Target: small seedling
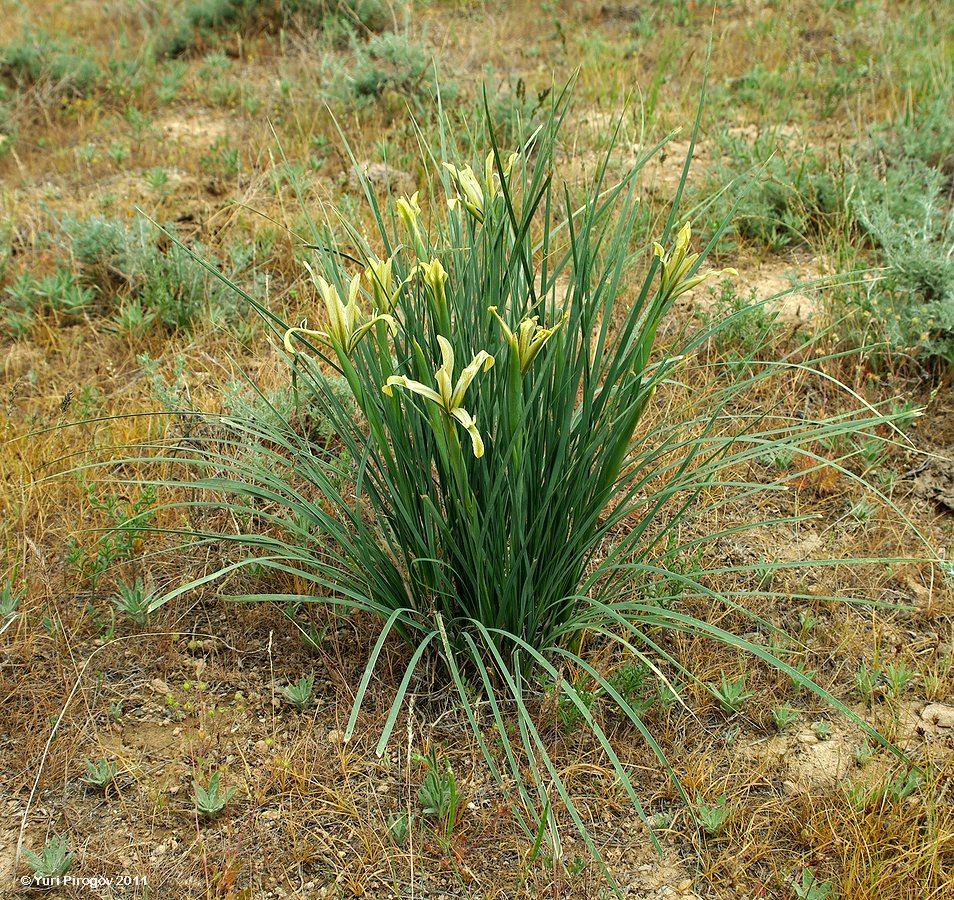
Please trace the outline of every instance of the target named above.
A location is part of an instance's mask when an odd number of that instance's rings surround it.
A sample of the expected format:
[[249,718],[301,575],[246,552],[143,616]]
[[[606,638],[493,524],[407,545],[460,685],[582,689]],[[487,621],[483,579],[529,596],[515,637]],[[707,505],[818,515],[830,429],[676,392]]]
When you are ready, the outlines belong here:
[[287,700],[299,711],[303,710],[310,704],[312,697],[314,681],[314,674],[307,676],[302,676],[298,681],[285,686],[282,691]]
[[112,597],[112,602],[118,611],[124,614],[133,621],[136,625],[143,626],[147,625],[151,610],[151,605],[155,597],[156,591],[154,585],[146,585],[140,576],[133,585],[125,584],[120,584],[118,593]]
[[853,752],[855,762],[858,767],[863,767],[873,758],[877,751],[877,747],[867,741],[863,741]]
[[826,721],[819,721],[813,724],[813,730],[816,737],[821,741],[826,741],[830,739],[831,735],[831,724]]
[[801,881],[793,880],[791,884],[795,896],[801,900],[827,900],[832,897],[833,886],[830,881],[819,881],[813,870],[807,867],[802,870]]
[[696,800],[697,816],[701,825],[708,835],[715,836],[719,834],[730,817],[732,811],[727,804],[727,798],[724,793],[712,807],[708,806],[698,794]]
[[407,813],[391,816],[388,822],[388,831],[391,841],[398,847],[403,847],[406,843],[410,832],[411,824],[411,820]]
[[458,812],[462,801],[458,789],[456,779],[450,766],[445,760],[443,766],[437,759],[436,749],[432,749],[426,757],[418,756],[418,761],[424,764],[428,769],[418,793],[418,798],[424,815],[443,823],[444,829],[444,841],[449,842],[455,828]]
[[883,441],[876,437],[870,436],[859,446],[860,454],[869,469],[877,466],[882,461],[885,454]]
[[905,691],[909,685],[913,676],[913,672],[908,668],[903,660],[900,660],[896,663],[889,664],[884,671],[884,676],[890,695],[895,698],[899,698]]
[[7,579],[0,590],[0,619],[4,619],[9,618],[15,615],[19,604],[25,594],[25,588],[21,588],[20,592],[14,592],[12,579]]
[[919,416],[923,414],[924,410],[911,401],[905,401],[902,403],[895,401],[892,405],[891,414],[894,418],[894,424],[899,428],[903,430],[909,427]]
[[40,853],[36,854],[25,848],[23,852],[24,859],[32,870],[34,883],[41,886],[46,882],[55,881],[64,877],[71,868],[74,858],[65,835],[58,837],[54,836],[49,839]]
[[764,463],[771,466],[780,471],[785,471],[791,468],[794,460],[794,450],[788,447],[774,448],[760,458]]
[[119,333],[137,339],[145,337],[153,327],[158,315],[158,310],[148,308],[143,302],[142,298],[137,296],[124,303],[114,317],[113,321]]
[[232,787],[221,791],[220,786],[220,773],[216,772],[210,778],[208,788],[203,787],[198,781],[194,780],[196,806],[201,817],[207,819],[213,818],[221,812],[236,793],[236,788]]
[[107,153],[112,160],[118,165],[125,161],[130,154],[129,148],[119,140],[110,143],[107,149]]
[[[584,711],[577,706],[569,696],[561,692],[558,699],[558,713],[563,730],[567,733],[573,732],[586,718]],[[586,710],[590,710],[597,697],[596,693],[584,688],[582,679],[578,679],[572,686],[574,691]]]
[[865,784],[855,784],[849,780],[843,786],[846,798],[853,809],[862,813],[868,807],[869,803],[874,802],[881,795],[882,791],[871,791]]
[[774,582],[776,569],[774,565],[766,563],[762,565],[756,566],[755,571],[757,577],[758,591],[771,592]]
[[887,786],[885,790],[885,796],[890,800],[896,803],[906,799],[910,796],[924,784],[925,778],[918,769],[913,768],[895,777]]
[[[557,716],[564,733],[571,733],[587,718],[582,710],[562,687],[563,683],[562,678],[555,683],[543,678],[544,691],[550,697],[555,697]],[[570,687],[585,709],[589,711],[598,697],[594,691],[586,689],[583,679],[577,679]]]
[[954,561],[948,560],[942,560],[938,563],[945,580],[949,586],[954,587]]
[[928,700],[941,699],[947,692],[947,684],[952,672],[952,662],[954,658],[950,655],[943,655],[938,657],[933,664],[920,670],[920,674],[924,687],[924,695]]
[[614,672],[609,679],[609,683],[619,694],[636,716],[644,716],[655,703],[656,698],[648,693],[646,680],[649,669],[644,664],[633,662],[627,662]]
[[[793,666],[796,674],[789,676],[792,687],[797,690],[806,690],[806,681],[815,681],[816,671],[808,667],[807,660],[803,657],[798,660]],[[804,677],[799,679],[799,675]]]
[[682,697],[683,685],[659,679],[657,685],[659,701],[662,708],[667,710],[673,707],[678,703],[683,702]]
[[866,703],[870,703],[874,694],[876,684],[881,674],[877,669],[869,670],[866,664],[862,662],[855,676],[855,683],[856,689],[861,697]]
[[572,876],[578,875],[586,868],[586,860],[584,857],[577,855],[570,861],[566,862],[567,873]]
[[784,732],[794,724],[799,715],[799,711],[787,705],[781,705],[773,709],[772,714],[775,725],[780,734]]
[[299,637],[302,643],[307,650],[312,653],[319,653],[321,650],[329,629],[328,625],[324,625],[319,629],[314,623],[308,622],[306,626],[298,625],[298,631]]
[[801,634],[805,636],[813,632],[818,624],[818,618],[809,610],[803,610],[798,613],[798,618]]
[[870,521],[874,514],[874,507],[868,500],[862,499],[853,505],[848,513],[856,522],[863,523]]
[[727,713],[738,713],[747,701],[754,694],[745,690],[745,673],[733,681],[729,681],[723,673],[721,679],[721,687],[712,686],[712,691],[719,703],[720,708]]
[[105,789],[114,781],[117,773],[117,764],[104,758],[94,762],[90,760],[85,760],[86,774],[81,780],[85,783],[97,787]]
[[151,191],[163,197],[167,196],[169,189],[169,176],[167,171],[160,167],[156,167],[147,171],[144,175],[145,180],[148,187]]
[[455,777],[448,763],[441,767],[436,756],[436,751],[432,751],[427,757],[422,757],[418,760],[427,766],[428,770],[418,794],[424,814],[439,819],[443,819],[452,813],[458,799],[457,786]]

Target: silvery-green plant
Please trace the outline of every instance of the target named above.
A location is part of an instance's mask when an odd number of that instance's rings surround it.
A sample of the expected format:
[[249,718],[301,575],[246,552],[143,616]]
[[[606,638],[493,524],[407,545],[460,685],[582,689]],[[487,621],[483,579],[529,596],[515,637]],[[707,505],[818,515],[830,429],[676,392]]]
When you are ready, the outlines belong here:
[[[243,596],[243,600],[328,603],[374,615],[382,624],[359,684],[346,733],[350,737],[387,639],[397,633],[408,645],[408,658],[376,747],[383,754],[419,667],[433,664],[456,694],[474,738],[530,843],[545,829],[557,857],[563,828],[575,828],[598,859],[596,842],[555,760],[537,712],[544,684],[552,686],[601,748],[629,800],[648,824],[630,776],[592,708],[592,696],[614,705],[653,750],[689,808],[693,808],[636,704],[604,672],[630,662],[652,672],[661,698],[684,703],[676,686],[701,680],[659,637],[667,632],[711,640],[764,661],[816,693],[886,744],[842,703],[768,649],[685,610],[693,600],[740,614],[748,596],[809,603],[819,598],[772,588],[741,562],[684,571],[678,560],[702,557],[706,545],[767,524],[761,518],[690,537],[693,516],[712,517],[731,497],[756,510],[758,497],[828,465],[853,478],[847,459],[818,452],[821,443],[891,425],[891,417],[865,404],[833,418],[733,416],[727,410],[740,395],[797,368],[800,379],[833,377],[811,364],[808,346],[769,364],[711,370],[708,391],[683,391],[680,386],[724,322],[658,347],[657,333],[678,298],[715,273],[703,268],[707,249],[694,251],[691,227],[677,211],[688,170],[688,158],[672,211],[656,237],[640,232],[639,173],[652,151],[614,181],[607,155],[581,197],[556,181],[557,140],[567,106],[566,93],[555,100],[549,118],[516,155],[500,150],[491,132],[480,166],[464,165],[444,124],[433,147],[420,138],[432,179],[423,192],[383,202],[369,182],[362,182],[376,231],[368,236],[330,210],[316,223],[301,199],[313,235],[308,247],[317,321],[290,325],[239,286],[229,283],[262,316],[289,368],[296,403],[328,422],[338,450],[303,433],[261,393],[261,410],[218,417],[214,440],[200,450],[188,441],[151,447],[150,460],[178,466],[183,475],[159,483],[188,492],[182,507],[217,507],[240,525],[237,531],[181,531],[186,541],[224,541],[245,549],[242,557],[171,591],[163,602],[240,569],[254,567],[295,589]],[[806,465],[782,469],[767,483],[741,476],[758,460],[790,453]],[[639,587],[664,580],[672,597],[666,604]],[[654,415],[659,393],[666,395],[666,414]],[[772,526],[802,521],[794,515],[773,518]],[[815,563],[778,561],[772,571]],[[488,720],[498,739],[486,740]]]
[[218,815],[225,807],[235,794],[237,789],[233,787],[228,788],[223,791],[220,787],[220,773],[216,772],[210,778],[208,787],[204,787],[197,780],[193,780],[196,806],[200,817],[210,819]]
[[65,835],[50,837],[38,855],[27,849],[23,849],[23,856],[27,864],[33,872],[34,882],[41,886],[46,882],[51,882],[51,886],[56,886],[56,881],[66,875],[72,866],[74,858]]
[[413,821],[405,811],[400,814],[389,817],[388,824],[388,834],[393,843],[398,847],[403,847],[407,842]]
[[0,619],[4,619],[12,617],[16,614],[19,604],[25,594],[25,588],[15,591],[13,585],[13,579],[6,579],[0,589]]
[[821,741],[829,740],[831,736],[831,725],[828,721],[821,720],[813,724],[813,731],[817,739]]
[[87,784],[105,789],[114,781],[117,773],[117,763],[104,758],[97,761],[85,760],[86,775],[81,779]]
[[314,681],[314,675],[300,677],[296,682],[287,685],[282,688],[282,692],[286,698],[296,709],[301,710],[305,709],[311,701],[312,697]]
[[862,661],[855,675],[855,682],[856,690],[864,701],[870,704],[882,675],[880,671],[876,669],[869,669],[864,661]]
[[727,713],[736,713],[740,711],[747,700],[753,696],[752,692],[746,691],[745,686],[746,677],[744,673],[734,680],[728,680],[723,672],[720,685],[710,685],[711,689],[718,702],[721,709]]
[[113,595],[111,601],[115,608],[133,621],[136,625],[145,626],[148,622],[153,602],[156,598],[156,590],[153,585],[144,583],[143,579],[139,576],[133,584],[121,583],[117,594]]
[[794,895],[801,900],[829,900],[833,895],[833,886],[831,881],[821,881],[812,869],[806,866],[802,871],[801,880],[794,879],[790,882]]
[[899,659],[896,663],[891,663],[886,666],[884,672],[884,677],[889,694],[894,698],[898,698],[902,696],[908,687],[914,677],[914,673],[910,670],[903,659]]
[[781,733],[785,732],[798,719],[799,711],[785,704],[773,708],[772,713],[774,723],[777,729]]
[[696,798],[696,813],[700,824],[707,834],[711,836],[717,836],[722,830],[732,814],[732,808],[728,805],[726,795],[722,794],[711,807],[700,796]]
[[418,761],[426,766],[427,770],[418,793],[418,799],[421,805],[423,815],[435,820],[441,827],[441,837],[444,842],[449,842],[453,834],[463,800],[459,791],[457,781],[449,762],[438,759],[436,748],[433,748],[427,756],[417,756]]

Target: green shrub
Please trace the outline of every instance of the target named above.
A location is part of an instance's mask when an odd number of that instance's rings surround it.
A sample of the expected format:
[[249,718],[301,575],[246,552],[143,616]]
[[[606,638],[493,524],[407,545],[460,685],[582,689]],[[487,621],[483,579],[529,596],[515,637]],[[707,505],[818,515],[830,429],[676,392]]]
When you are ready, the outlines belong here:
[[424,80],[431,61],[423,48],[412,42],[404,34],[388,33],[374,36],[365,44],[355,43],[353,47],[354,59],[351,68],[352,73],[350,77],[353,92],[360,98],[378,97],[387,89],[413,95]]
[[[438,80],[434,59],[424,47],[403,32],[389,32],[371,35],[366,41],[350,31],[344,52],[329,52],[323,57],[321,65],[323,91],[329,101],[342,106],[367,105],[383,101],[392,114],[402,114],[409,103],[419,115],[433,107],[439,89],[443,102],[448,103],[458,97],[459,89],[455,80],[443,76]],[[470,128],[472,122],[465,122],[463,127]]]
[[858,222],[873,242],[885,270],[868,298],[869,310],[882,327],[884,337],[895,351],[942,359],[949,365],[954,364],[954,254],[954,213],[943,173],[916,160],[904,160],[887,170],[883,180],[868,176],[859,178],[854,207]]
[[706,188],[707,195],[716,194],[722,186],[731,181],[730,188],[717,199],[712,211],[713,223],[721,223],[733,208],[732,220],[722,235],[723,248],[733,238],[756,242],[773,251],[806,240],[842,207],[835,182],[824,161],[816,152],[772,133],[760,134],[752,144],[743,136],[724,135],[719,141],[723,154],[729,158],[713,170]]
[[[788,359],[738,372],[714,364],[707,391],[676,391],[684,366],[700,359],[719,322],[666,348],[655,348],[657,331],[678,297],[708,277],[674,209],[650,255],[651,235],[637,233],[638,169],[611,184],[602,165],[579,203],[567,203],[552,181],[552,162],[566,98],[559,98],[532,145],[511,157],[494,147],[474,172],[455,156],[455,136],[444,127],[424,157],[437,163],[426,215],[418,194],[381,205],[371,184],[363,186],[379,229],[369,239],[341,220],[342,234],[314,226],[308,265],[328,320],[293,328],[235,285],[284,347],[295,395],[332,425],[337,447],[313,441],[271,406],[266,414],[216,417],[215,438],[197,450],[194,441],[163,444],[156,453],[182,473],[158,484],[187,489],[183,507],[217,507],[237,530],[182,531],[185,542],[227,541],[241,554],[228,564],[170,592],[158,604],[242,568],[271,572],[269,591],[240,599],[328,603],[376,617],[382,626],[362,677],[346,733],[351,735],[387,638],[397,633],[408,645],[407,665],[377,746],[383,753],[417,670],[428,660],[456,693],[476,741],[531,843],[547,830],[556,857],[564,828],[574,827],[597,858],[597,844],[551,754],[544,721],[547,685],[576,728],[600,745],[632,805],[648,823],[629,774],[593,709],[611,704],[647,741],[690,809],[692,805],[638,711],[648,700],[635,669],[624,683],[598,668],[615,653],[614,669],[629,665],[667,673],[658,690],[702,679],[665,649],[666,632],[702,637],[752,655],[803,684],[886,743],[838,701],[772,652],[684,610],[695,599],[741,616],[747,595],[762,596],[758,577],[739,578],[740,564],[703,566],[705,544],[728,536],[707,527],[727,491],[759,510],[759,496],[804,473],[784,471],[768,484],[738,475],[767,453],[789,450],[820,466],[811,448],[821,439],[883,427],[888,418],[867,407],[832,419],[732,420],[725,411],[739,395],[789,371]],[[679,583],[668,605],[642,593],[638,585],[662,577]],[[803,378],[813,372],[807,345],[791,361]],[[658,392],[665,393],[666,414],[649,417]],[[352,397],[345,403],[329,373],[346,381]],[[667,568],[668,558],[693,560],[692,568]],[[729,534],[762,526],[757,517]],[[694,532],[688,525],[697,513],[704,524]],[[492,718],[497,740],[485,738]]]
[[897,121],[874,129],[869,142],[869,155],[873,158],[881,158],[893,164],[900,160],[917,162],[941,172],[949,178],[954,177],[954,89],[948,84],[942,89],[933,91],[922,101],[907,108],[904,115]]
[[227,301],[219,281],[179,243],[161,240],[155,229],[141,222],[132,225],[96,217],[85,219],[66,217],[59,223],[85,282],[114,299],[111,307],[120,306],[113,320],[119,328],[134,336],[157,324],[167,331],[190,330],[219,310],[234,310],[234,303]]
[[154,38],[154,52],[160,58],[171,58],[191,52],[201,43],[214,43],[216,38],[233,32],[248,33],[276,30],[295,20],[304,24],[325,29],[340,27],[349,33],[372,33],[384,30],[390,26],[401,8],[400,2],[393,5],[384,0],[188,0],[174,11],[171,24],[158,31]]
[[489,98],[490,120],[495,135],[501,145],[519,146],[525,143],[536,129],[546,120],[549,103],[550,86],[539,90],[529,89],[523,78],[510,75],[505,86],[495,87],[492,69],[488,67],[485,71],[485,81],[488,85],[487,92]]
[[81,285],[69,269],[59,268],[49,275],[37,276],[29,272],[21,273],[4,291],[8,299],[2,322],[6,329],[16,337],[28,333],[38,315],[53,314],[68,324],[91,310],[97,294],[92,288]]
[[20,39],[0,49],[0,74],[21,89],[45,80],[58,90],[70,96],[82,97],[90,93],[102,74],[95,61],[73,50],[65,44],[42,35],[31,35],[27,33]]

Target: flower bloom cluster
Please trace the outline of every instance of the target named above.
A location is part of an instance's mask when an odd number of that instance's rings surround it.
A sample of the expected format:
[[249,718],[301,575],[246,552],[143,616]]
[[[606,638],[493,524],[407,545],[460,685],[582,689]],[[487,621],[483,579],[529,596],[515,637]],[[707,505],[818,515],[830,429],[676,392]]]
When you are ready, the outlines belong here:
[[[326,330],[311,330],[304,324],[288,329],[283,339],[286,352],[295,353],[294,337],[310,338],[332,348],[341,357],[350,358],[360,343],[377,325],[396,335],[398,324],[393,314],[397,312],[401,292],[417,277],[426,289],[437,325],[445,331],[436,335],[441,361],[433,372],[433,386],[403,375],[390,375],[381,387],[384,394],[392,397],[395,387],[433,403],[449,421],[462,427],[468,433],[475,458],[483,457],[485,446],[474,415],[464,406],[465,395],[477,376],[495,366],[495,357],[485,349],[477,351],[455,380],[455,352],[451,339],[447,300],[447,284],[450,277],[439,258],[427,258],[418,192],[396,199],[395,212],[419,261],[405,280],[394,284],[394,256],[387,259],[368,258],[365,270],[350,279],[347,302],[338,288],[308,267],[324,306],[329,323]],[[679,231],[673,247],[668,252],[657,242],[653,251],[660,261],[660,301],[666,303],[715,275],[736,275],[734,268],[697,273],[698,253],[689,253],[691,230],[689,221]],[[485,223],[501,190],[500,176],[495,172],[495,154],[487,155],[482,180],[470,166],[459,168],[447,162],[443,164],[460,194],[448,200],[450,211],[465,210],[478,226]],[[539,325],[539,316],[525,316],[512,329],[495,305],[486,310],[497,319],[520,376],[525,376],[544,347],[568,320],[569,310],[551,327]],[[508,179],[518,157],[513,153],[503,167],[503,177]],[[371,297],[374,311],[367,315],[362,308],[363,293]],[[362,290],[362,278],[368,287]]]

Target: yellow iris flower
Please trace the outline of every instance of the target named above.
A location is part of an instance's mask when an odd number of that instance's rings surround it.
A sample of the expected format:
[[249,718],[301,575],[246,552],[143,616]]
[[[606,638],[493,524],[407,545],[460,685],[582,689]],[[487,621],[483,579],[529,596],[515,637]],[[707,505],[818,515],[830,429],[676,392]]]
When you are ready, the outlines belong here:
[[513,332],[500,316],[496,307],[492,306],[487,309],[497,318],[512,349],[517,355],[521,373],[525,375],[536,356],[550,338],[569,318],[569,311],[551,328],[545,328],[537,324],[538,316],[524,318]]
[[311,330],[304,326],[289,328],[284,335],[284,345],[287,352],[292,353],[296,352],[292,339],[297,333],[313,338],[342,351],[349,357],[359,342],[377,322],[385,321],[393,335],[396,330],[395,320],[389,315],[383,314],[374,315],[365,321],[359,302],[361,274],[356,274],[351,281],[349,289],[349,301],[345,303],[337,289],[321,276],[316,274],[306,265],[318,287],[328,315],[329,323],[328,331]]
[[462,405],[466,391],[480,370],[487,371],[494,365],[494,357],[484,351],[477,352],[468,366],[464,368],[456,382],[453,381],[455,356],[451,342],[438,334],[437,339],[441,349],[442,365],[434,372],[437,389],[403,376],[390,376],[381,390],[390,397],[394,387],[399,387],[426,398],[440,407],[444,413],[457,422],[467,431],[471,438],[474,456],[479,459],[484,453],[484,445],[476,424],[476,420]]
[[698,253],[688,254],[691,234],[691,227],[688,220],[679,232],[673,249],[667,254],[661,244],[654,242],[654,254],[661,260],[662,278],[660,293],[667,299],[673,299],[697,286],[709,278],[721,275],[739,276],[734,267],[720,270],[711,270],[688,277],[699,257]]
[[[467,210],[478,222],[483,223],[485,215],[486,204],[493,200],[499,187],[499,180],[494,170],[494,155],[491,151],[485,159],[485,185],[481,184],[471,166],[466,166],[460,169],[445,161],[442,165],[453,177],[462,195],[449,201],[450,208],[454,208],[458,203],[462,203]],[[513,153],[504,168],[504,175],[508,177],[517,158],[517,154]]]

